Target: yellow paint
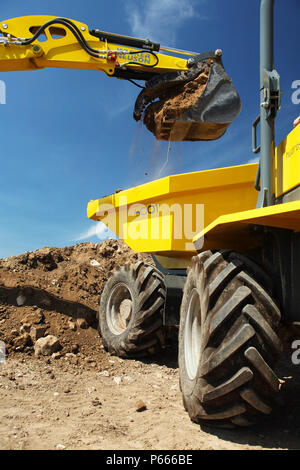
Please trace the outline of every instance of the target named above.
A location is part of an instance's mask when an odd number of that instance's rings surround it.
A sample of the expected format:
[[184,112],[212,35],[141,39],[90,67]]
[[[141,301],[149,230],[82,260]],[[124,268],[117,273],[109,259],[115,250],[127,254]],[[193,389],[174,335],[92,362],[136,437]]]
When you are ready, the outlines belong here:
[[240,212],[239,213],[222,215],[215,220],[194,238],[194,243],[197,245],[198,240],[204,241],[203,249],[218,249],[222,248],[247,249],[253,248],[259,244],[259,234],[252,228],[255,226],[262,226],[289,229],[299,233],[300,229],[300,201],[293,202]]
[[[257,194],[253,183],[257,169],[257,164],[239,166],[170,176],[93,201],[88,204],[87,213],[89,218],[103,222],[116,234],[122,238],[135,252],[149,252],[164,255],[174,261],[174,257],[179,259],[182,266],[182,259],[190,258],[196,251],[192,243],[193,238],[203,227],[207,226],[230,208],[235,212],[251,208],[256,205]],[[190,225],[197,220],[196,212],[197,210],[199,222],[198,227]]]
[[[194,247],[186,236],[176,238],[174,228],[174,214],[162,215],[152,218],[146,215],[138,220],[131,214],[127,221],[121,224],[121,228],[115,224],[113,228],[105,221],[116,234],[123,236],[125,242],[137,252],[151,252],[159,256],[159,262],[166,268],[182,268],[188,266],[191,258],[195,252],[195,245],[198,250],[230,248],[238,250],[248,250],[260,244],[260,234],[252,227],[261,226],[284,228],[300,232],[300,201],[292,202],[255,210],[258,194],[254,187],[254,182],[257,170],[257,164],[252,164],[171,176],[115,194],[99,200],[90,202],[88,206],[88,216],[95,220],[104,220],[97,212],[97,207],[107,201],[116,212],[117,223],[120,213],[128,213],[128,209],[124,205],[124,200],[129,205],[159,205],[166,204],[173,207],[177,205],[183,210],[185,204],[195,205],[204,204],[204,218],[203,227],[193,239]],[[299,148],[300,126],[291,132],[276,150],[275,169],[276,196],[280,195],[299,185]],[[156,240],[150,237],[155,229],[161,234]],[[133,235],[138,232],[143,234],[142,238],[136,239]],[[164,230],[167,237],[161,236]],[[195,219],[194,212],[190,219]],[[125,232],[129,227],[129,233]]]
[[300,125],[298,125],[281,143],[277,148],[275,154],[275,190],[276,198],[290,191],[300,185]]
[[[248,250],[260,244],[259,232],[253,230],[253,226],[262,226],[279,228],[292,230],[296,232],[300,231],[300,201],[294,201],[269,207],[233,213],[229,205],[230,213],[226,212],[205,227],[194,239],[195,245],[200,242],[202,249],[211,249],[230,248],[238,250]],[[300,126],[297,126],[281,143],[276,149],[274,165],[275,191],[276,198],[282,196],[300,185]]]
[[[43,36],[44,40],[40,42],[41,37],[28,46],[10,44],[4,45],[0,43],[0,71],[32,70],[47,67],[101,70],[109,76],[113,75],[117,66],[115,62],[109,59],[107,52],[121,49],[125,53],[118,57],[119,66],[126,64],[129,60],[126,53],[138,50],[137,48],[112,44],[106,41],[101,41],[90,34],[88,26],[83,23],[71,20],[78,27],[87,43],[94,49],[103,51],[105,58],[96,58],[89,55],[80,45],[75,37],[68,28],[60,24],[47,27]],[[0,32],[16,38],[31,38],[38,28],[51,20],[57,19],[57,17],[44,15],[40,16],[27,16],[0,21]],[[186,59],[171,56],[159,53],[155,53],[159,60],[158,64],[153,67],[156,73],[162,73],[177,70],[187,70]],[[155,65],[155,57],[145,50],[142,54],[130,57],[130,63],[133,59],[138,63],[142,56],[151,64]],[[146,71],[152,70],[148,67],[135,63],[131,63],[126,66],[131,70]],[[39,45],[39,50],[35,52],[35,47]]]

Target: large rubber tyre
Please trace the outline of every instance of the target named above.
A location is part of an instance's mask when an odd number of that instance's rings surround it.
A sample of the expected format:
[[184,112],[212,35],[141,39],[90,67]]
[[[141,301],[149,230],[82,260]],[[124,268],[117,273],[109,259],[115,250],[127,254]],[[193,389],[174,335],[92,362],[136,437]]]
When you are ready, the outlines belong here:
[[122,357],[140,357],[155,353],[164,346],[163,313],[166,296],[166,289],[163,275],[154,267],[141,261],[132,265],[128,264],[114,271],[106,283],[101,296],[99,311],[99,330],[104,347],[110,354]]
[[179,362],[180,384],[184,405],[192,421],[199,423],[206,423],[222,425],[227,427],[252,425],[258,416],[270,413],[275,392],[279,391],[279,382],[273,370],[273,365],[279,357],[282,349],[281,343],[275,331],[279,324],[281,315],[277,305],[272,299],[272,282],[260,267],[244,256],[231,251],[214,252],[206,251],[193,258],[193,264],[187,278],[181,308],[179,336]]

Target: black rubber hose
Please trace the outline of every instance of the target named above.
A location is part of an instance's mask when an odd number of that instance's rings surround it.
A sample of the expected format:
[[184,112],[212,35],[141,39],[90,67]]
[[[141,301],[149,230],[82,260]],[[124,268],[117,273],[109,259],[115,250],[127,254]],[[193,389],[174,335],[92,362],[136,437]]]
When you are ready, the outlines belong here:
[[[97,58],[102,53],[98,50],[92,48],[88,45],[81,32],[78,28],[71,20],[63,18],[56,18],[58,19],[51,20],[47,22],[42,26],[38,30],[32,37],[22,42],[22,45],[29,45],[37,39],[44,31],[48,27],[54,24],[61,24],[65,26],[70,30],[77,40],[83,49],[90,55]],[[128,64],[140,65],[146,67],[153,67],[158,64],[159,60],[156,54],[151,51],[140,50],[129,52],[127,53],[131,55],[143,53],[148,52],[156,58],[156,63],[152,65],[141,64],[138,62],[128,62]]]

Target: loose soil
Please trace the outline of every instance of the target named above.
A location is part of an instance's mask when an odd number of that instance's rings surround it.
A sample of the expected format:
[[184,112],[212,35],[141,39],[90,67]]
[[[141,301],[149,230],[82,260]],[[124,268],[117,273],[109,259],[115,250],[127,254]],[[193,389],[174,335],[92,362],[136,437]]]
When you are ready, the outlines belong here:
[[[292,350],[287,349],[277,371],[283,383],[276,410],[258,425],[248,429],[230,430],[210,428],[192,423],[183,407],[178,382],[177,346],[176,333],[169,336],[166,349],[158,355],[142,360],[125,360],[109,355],[103,348],[95,320],[99,296],[109,274],[116,266],[141,259],[152,263],[150,256],[133,253],[122,241],[109,240],[100,244],[81,244],[60,249],[47,247],[33,252],[0,260],[0,340],[4,341],[7,349],[6,363],[0,364],[0,449],[148,449],[152,450],[195,449],[300,449],[300,366],[293,365],[291,359]],[[61,345],[60,351],[51,356],[34,356],[34,344],[24,332],[29,328],[45,327],[45,335],[51,334],[57,337]]]
[[[146,109],[144,115],[144,123],[150,132],[154,134],[157,140],[184,140],[185,140],[182,131],[180,137],[176,136],[177,129],[178,125],[177,121],[184,121],[183,117],[185,113],[195,105],[201,97],[206,87],[210,71],[210,65],[209,63],[201,74],[195,79],[183,85],[177,86],[165,91],[159,96],[159,101],[152,102]],[[177,122],[177,127],[172,126]],[[182,122],[184,128],[186,123]],[[166,131],[170,135],[166,136]],[[202,126],[200,122],[198,126]]]

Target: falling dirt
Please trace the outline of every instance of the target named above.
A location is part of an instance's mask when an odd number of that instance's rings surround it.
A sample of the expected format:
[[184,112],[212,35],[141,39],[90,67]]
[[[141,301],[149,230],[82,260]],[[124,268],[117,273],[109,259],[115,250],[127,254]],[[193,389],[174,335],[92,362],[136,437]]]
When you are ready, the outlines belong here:
[[[278,374],[282,381],[282,390],[273,414],[265,418],[260,424],[248,429],[228,430],[209,428],[192,423],[183,407],[178,381],[177,344],[176,330],[169,335],[166,349],[160,355],[141,360],[125,360],[109,355],[104,349],[97,331],[96,315],[100,293],[109,274],[117,265],[142,259],[152,263],[150,256],[135,253],[119,240],[109,240],[99,244],[88,243],[64,248],[45,248],[29,253],[0,260],[0,339],[6,345],[6,363],[0,363],[0,449],[127,449],[132,450],[189,449],[300,449],[300,367],[291,363],[291,351],[287,351],[279,366]],[[59,350],[50,355],[35,355],[36,335],[55,336],[60,344]]]
[[[158,101],[153,102],[145,109],[143,121],[148,130],[153,133],[157,140],[173,141],[205,141],[216,140],[223,136],[232,120],[236,118],[240,111],[240,100],[236,93],[228,76],[223,71],[214,69],[215,59],[209,59],[197,77],[190,81],[180,85],[171,86],[167,84],[161,87],[161,91],[158,95]],[[221,74],[223,78],[219,75],[216,85],[216,74]],[[229,93],[228,86],[232,88]]]

